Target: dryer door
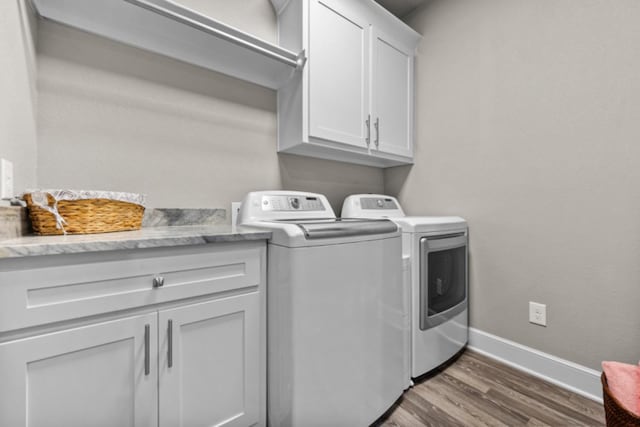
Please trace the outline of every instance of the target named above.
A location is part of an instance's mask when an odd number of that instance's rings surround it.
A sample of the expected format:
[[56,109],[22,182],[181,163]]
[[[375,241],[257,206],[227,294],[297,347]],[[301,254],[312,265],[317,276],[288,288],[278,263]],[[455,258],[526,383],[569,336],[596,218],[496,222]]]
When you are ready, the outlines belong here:
[[467,236],[463,233],[458,234],[427,237],[423,237],[420,241],[420,329],[425,330],[441,324],[466,309],[467,305]]

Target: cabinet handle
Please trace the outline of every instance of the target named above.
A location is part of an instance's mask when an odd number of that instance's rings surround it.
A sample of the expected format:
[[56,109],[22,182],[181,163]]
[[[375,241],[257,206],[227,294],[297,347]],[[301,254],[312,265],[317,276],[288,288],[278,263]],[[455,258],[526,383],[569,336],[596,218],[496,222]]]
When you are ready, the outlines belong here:
[[375,144],[376,148],[380,147],[379,146],[379,118],[376,118],[374,125],[376,133]]
[[370,122],[370,113],[365,121],[365,124],[367,129],[366,144],[368,147],[370,144],[371,135]]
[[172,320],[168,320],[168,332],[167,330],[168,341],[167,360],[168,366],[170,369],[173,365],[173,324]]
[[145,328],[144,336],[145,348],[145,357],[144,366],[145,376],[149,375],[150,371],[150,325],[146,323]]
[[162,287],[164,284],[164,277],[160,276],[157,276],[153,278],[153,287],[156,288]]

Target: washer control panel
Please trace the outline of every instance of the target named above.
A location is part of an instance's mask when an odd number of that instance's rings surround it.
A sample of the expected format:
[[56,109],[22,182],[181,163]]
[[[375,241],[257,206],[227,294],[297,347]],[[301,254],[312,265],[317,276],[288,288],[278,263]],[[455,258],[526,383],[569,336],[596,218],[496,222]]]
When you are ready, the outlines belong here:
[[248,193],[243,200],[238,216],[238,224],[253,224],[264,221],[280,221],[308,219],[336,219],[335,214],[329,202],[323,194],[283,190],[274,190],[272,191],[258,191]]
[[261,210],[263,211],[325,211],[326,208],[318,197],[310,196],[288,195],[263,195],[261,202]]

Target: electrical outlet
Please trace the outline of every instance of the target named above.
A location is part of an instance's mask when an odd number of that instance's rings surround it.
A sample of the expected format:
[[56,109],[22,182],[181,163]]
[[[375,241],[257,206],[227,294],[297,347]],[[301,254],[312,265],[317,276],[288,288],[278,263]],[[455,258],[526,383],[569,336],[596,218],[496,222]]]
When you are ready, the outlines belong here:
[[13,167],[13,163],[5,159],[0,159],[0,199],[12,199],[14,196],[14,188]]
[[241,206],[241,202],[232,202],[231,207],[231,222],[232,226],[237,226],[237,222],[239,211]]
[[546,305],[534,302],[529,302],[529,322],[535,324],[541,325],[546,327],[547,322],[546,319]]

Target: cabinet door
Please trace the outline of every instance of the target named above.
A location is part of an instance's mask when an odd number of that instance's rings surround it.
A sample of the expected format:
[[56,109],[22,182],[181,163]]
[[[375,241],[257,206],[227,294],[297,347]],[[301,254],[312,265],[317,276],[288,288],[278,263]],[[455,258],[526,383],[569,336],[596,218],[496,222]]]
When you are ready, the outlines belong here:
[[396,42],[390,37],[377,29],[373,32],[372,53],[372,134],[373,142],[372,147],[380,152],[410,157],[413,155],[412,129],[413,123],[413,53]]
[[260,377],[260,353],[259,294],[255,292],[163,311],[159,312],[160,342],[160,377],[159,381],[160,403],[160,425],[168,427],[217,426],[249,426],[259,421]]
[[310,4],[309,29],[309,61],[307,65],[309,86],[309,135],[318,138],[366,148],[368,129],[365,123],[369,112],[369,24],[360,14],[350,13],[344,0],[312,0]]
[[[157,315],[154,313],[75,328],[0,344],[0,426],[54,427],[59,426],[157,426]],[[149,370],[145,374],[145,362],[149,363]]]

